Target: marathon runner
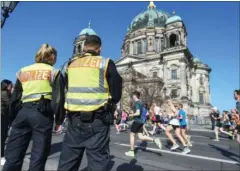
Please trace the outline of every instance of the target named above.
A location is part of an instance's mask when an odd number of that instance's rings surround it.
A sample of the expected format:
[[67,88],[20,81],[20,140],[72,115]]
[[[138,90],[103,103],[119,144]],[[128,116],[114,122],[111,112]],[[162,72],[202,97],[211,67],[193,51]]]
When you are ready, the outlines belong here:
[[120,127],[123,127],[123,131],[126,131],[126,128],[128,128],[127,122],[127,118],[128,116],[125,110],[123,110],[122,115]]
[[232,110],[233,114],[232,119],[234,122],[235,126],[234,133],[234,137],[236,134],[237,138],[236,138],[238,143],[240,144],[240,117],[238,111],[235,109]]
[[147,136],[143,136],[143,122],[141,119],[142,112],[143,106],[143,105],[140,101],[140,93],[137,91],[136,90],[133,94],[134,105],[133,108],[133,114],[130,114],[129,117],[133,117],[134,119],[134,120],[131,126],[130,139],[130,151],[126,152],[125,155],[132,157],[136,156],[135,155],[134,152],[134,144],[135,134],[137,134],[139,139],[145,141],[150,141],[154,143],[155,143],[161,150],[162,146],[160,139],[158,138],[155,139]]
[[166,130],[166,134],[170,141],[172,142],[173,146],[172,145],[171,150],[175,150],[175,149],[179,148],[179,146],[174,139],[171,133],[172,130],[175,130],[175,134],[179,139],[184,147],[183,152],[182,150],[182,154],[187,154],[191,152],[192,151],[188,148],[187,144],[181,134],[180,125],[179,119],[177,118],[179,113],[178,112],[171,101],[169,100],[168,99],[167,103],[173,114],[169,114],[171,118],[171,119],[168,126],[167,126]]
[[219,141],[219,132],[223,133],[224,134],[228,135],[232,137],[234,135],[230,133],[223,130],[223,125],[221,121],[222,121],[224,117],[226,118],[227,116],[223,116],[226,114],[223,114],[222,118],[219,113],[215,113],[214,118],[216,120],[215,133],[216,139],[215,137],[214,141]]
[[163,130],[165,131],[167,129],[163,126],[164,122],[163,119],[161,117],[162,113],[161,112],[161,108],[157,106],[155,102],[154,102],[151,107],[151,112],[153,112],[152,115],[155,116],[153,120],[152,119],[153,123],[153,130],[148,132],[152,135],[154,135],[156,132],[157,127],[159,127]]
[[179,109],[178,114],[178,118],[180,121],[180,126],[181,134],[185,141],[186,143],[187,141],[187,146],[191,147],[192,145],[191,141],[190,140],[190,135],[189,137],[186,133],[187,125],[187,118],[186,113],[183,109],[183,105],[181,103],[177,105],[178,111]]

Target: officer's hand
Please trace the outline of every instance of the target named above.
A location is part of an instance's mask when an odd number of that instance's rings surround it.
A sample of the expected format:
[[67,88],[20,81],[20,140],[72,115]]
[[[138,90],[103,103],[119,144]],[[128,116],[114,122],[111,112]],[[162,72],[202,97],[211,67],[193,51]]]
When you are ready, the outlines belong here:
[[55,133],[57,134],[62,132],[62,126],[60,125],[56,125],[55,128]]

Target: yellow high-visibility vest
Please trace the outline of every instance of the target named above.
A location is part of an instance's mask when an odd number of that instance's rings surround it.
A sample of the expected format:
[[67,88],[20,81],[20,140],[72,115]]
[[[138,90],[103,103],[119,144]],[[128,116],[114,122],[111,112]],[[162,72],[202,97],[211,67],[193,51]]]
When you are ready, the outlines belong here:
[[25,67],[22,68],[17,74],[17,76],[22,85],[23,90],[22,95],[21,101],[24,103],[28,102],[32,102],[40,100],[41,96],[43,95],[45,99],[50,99],[51,101],[52,93],[52,89],[51,82],[56,74],[55,69],[51,66],[47,64],[41,63],[35,63],[35,64]]
[[68,86],[66,94],[65,109],[69,111],[83,111],[87,112],[96,110],[103,106],[107,102],[110,97],[109,89],[106,77],[106,72],[108,65],[109,59],[106,59],[100,56],[93,56],[87,52],[83,57],[78,57],[73,59],[67,67],[66,71],[68,75]]

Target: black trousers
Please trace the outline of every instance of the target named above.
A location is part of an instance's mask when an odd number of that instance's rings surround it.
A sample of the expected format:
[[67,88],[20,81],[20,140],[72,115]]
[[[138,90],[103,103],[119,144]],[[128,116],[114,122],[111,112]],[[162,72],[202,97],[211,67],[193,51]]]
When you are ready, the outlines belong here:
[[30,162],[29,171],[45,171],[45,164],[50,151],[51,143],[52,132],[53,122],[53,113],[49,112],[44,114],[40,113],[37,109],[37,105],[31,104],[24,104],[22,109],[18,113],[15,119],[12,124],[12,129],[6,147],[5,154],[6,162],[3,168],[3,171],[21,171],[22,166],[26,151],[28,147],[29,143],[32,137],[33,143]]
[[1,157],[4,157],[4,154],[5,142],[7,138],[8,134],[8,128],[9,118],[7,113],[3,113],[2,115],[1,113]]
[[216,129],[215,128],[215,120],[211,120],[212,126],[212,130]]
[[109,149],[110,135],[110,129],[109,125],[105,125],[101,119],[93,119],[93,121],[87,123],[80,120],[80,115],[76,114],[69,117],[69,122],[67,130],[63,142],[62,149],[59,162],[58,171],[78,171],[85,150],[86,148],[86,152],[88,163],[88,171],[108,171],[108,163],[110,159]]

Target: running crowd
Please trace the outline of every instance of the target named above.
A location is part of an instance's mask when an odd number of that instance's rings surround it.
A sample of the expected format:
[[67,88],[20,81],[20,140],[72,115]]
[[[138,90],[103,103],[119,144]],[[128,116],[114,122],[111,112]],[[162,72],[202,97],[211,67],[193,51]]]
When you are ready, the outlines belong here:
[[[174,130],[176,136],[184,147],[182,153],[186,154],[191,152],[190,147],[193,147],[190,139],[191,137],[186,133],[189,128],[188,120],[188,116],[183,109],[183,105],[180,103],[173,103],[170,99],[166,99],[165,103],[170,110],[170,112],[162,109],[153,102],[149,108],[147,104],[143,104],[140,99],[140,93],[136,91],[133,94],[134,103],[132,107],[131,106],[132,110],[128,111],[117,106],[114,116],[116,120],[115,125],[117,134],[120,134],[120,132],[125,131],[131,123],[130,134],[130,151],[124,153],[128,156],[134,157],[134,138],[136,133],[140,140],[149,141],[154,142],[160,149],[163,147],[159,138],[151,138],[151,134],[152,135],[156,134],[158,130],[164,131],[167,136],[172,144],[171,150],[175,150],[179,148],[179,146],[176,141],[173,137],[171,131]],[[234,98],[237,102],[236,103],[236,109],[233,109],[229,112],[224,110],[221,115],[216,107],[212,107],[212,113],[210,113],[210,118],[212,122],[212,130],[215,130],[215,137],[214,141],[219,141],[219,132],[227,135],[234,140],[235,138],[240,145],[240,90],[234,90]],[[145,128],[149,125],[151,125],[153,129],[149,131]]]

